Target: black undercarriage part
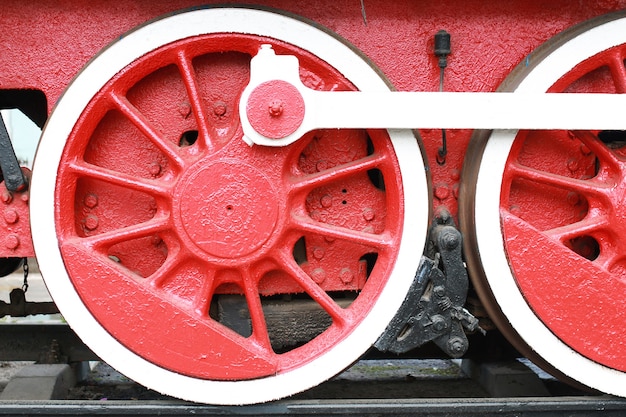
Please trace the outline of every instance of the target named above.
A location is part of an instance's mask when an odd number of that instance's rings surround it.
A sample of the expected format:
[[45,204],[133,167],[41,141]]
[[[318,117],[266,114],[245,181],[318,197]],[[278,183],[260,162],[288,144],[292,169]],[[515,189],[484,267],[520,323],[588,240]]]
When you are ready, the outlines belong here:
[[467,351],[469,344],[464,329],[473,332],[479,329],[478,320],[464,308],[468,287],[468,276],[462,258],[462,237],[448,212],[443,210],[434,220],[429,233],[429,244],[426,253],[423,257],[409,292],[402,305],[384,333],[375,344],[376,348],[384,352],[403,353],[432,341],[447,354],[454,358],[460,357]]

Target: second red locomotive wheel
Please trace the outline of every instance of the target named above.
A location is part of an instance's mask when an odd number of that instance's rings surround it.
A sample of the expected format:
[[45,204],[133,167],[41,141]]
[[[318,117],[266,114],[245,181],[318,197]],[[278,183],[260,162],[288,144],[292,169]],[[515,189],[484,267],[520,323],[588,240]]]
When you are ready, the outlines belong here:
[[[604,392],[625,396],[626,349],[623,334],[626,311],[623,306],[626,293],[625,223],[626,215],[626,137],[622,131],[495,131],[477,133],[467,155],[464,174],[467,183],[476,182],[464,190],[461,206],[469,267],[476,287],[490,309],[490,315],[523,353],[549,369]],[[501,89],[515,92],[626,93],[626,21],[623,12],[587,22],[561,34],[537,50],[506,80]]]
[[[398,309],[415,273],[426,237],[428,202],[426,179],[418,141],[409,131],[316,131],[283,148],[250,146],[243,141],[238,108],[239,98],[248,81],[250,60],[263,44],[270,44],[276,52],[299,57],[301,79],[308,87],[321,90],[388,90],[386,83],[368,63],[343,42],[306,22],[267,11],[238,8],[207,8],[171,15],[123,36],[89,63],[66,90],[45,128],[33,171],[31,213],[35,251],[48,288],[70,325],[99,356],[123,373],[150,388],[188,400],[221,404],[240,404],[267,401],[298,392],[326,380],[352,363],[371,346]],[[284,324],[268,319],[268,309],[294,304],[325,325],[292,346],[276,341],[274,328]],[[235,300],[236,314],[228,315],[226,302]],[[286,323],[297,318],[282,315]]]

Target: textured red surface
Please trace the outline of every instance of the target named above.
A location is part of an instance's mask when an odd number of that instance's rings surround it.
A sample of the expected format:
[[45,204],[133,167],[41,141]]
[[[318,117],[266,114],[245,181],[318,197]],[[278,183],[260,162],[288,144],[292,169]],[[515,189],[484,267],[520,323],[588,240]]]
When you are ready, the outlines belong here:
[[278,80],[264,82],[255,88],[249,97],[246,110],[251,125],[256,131],[269,138],[274,139],[281,139],[295,132],[302,123],[305,111],[304,106],[304,101],[301,95],[294,86],[286,82]]
[[[536,314],[554,334],[578,352],[597,362],[626,372],[626,344],[617,335],[621,334],[626,317],[623,307],[623,295],[626,290],[626,240],[626,205],[626,163],[622,137],[615,143],[606,138],[607,144],[599,139],[605,134],[594,132],[534,131],[518,133],[504,173],[501,207],[502,226],[509,262],[525,298]],[[626,74],[624,70],[625,46],[608,49],[586,60],[560,79],[550,90],[583,93],[626,93]]]
[[[448,91],[494,91],[517,62],[533,59],[531,52],[545,40],[572,25],[592,17],[624,7],[626,3],[618,0],[573,3],[566,0],[547,2],[531,1],[489,2],[476,0],[387,2],[382,0],[368,0],[362,3],[355,0],[310,2],[272,1],[256,3],[262,7],[272,7],[306,17],[347,39],[366,55],[399,90],[414,91],[437,91],[439,83],[439,69],[433,51],[433,36],[440,29],[446,29],[452,36],[452,51],[448,59],[444,87]],[[0,50],[3,54],[0,75],[0,98],[11,104],[9,89],[37,89],[45,94],[50,112],[70,81],[90,59],[108,44],[121,37],[127,31],[150,20],[168,13],[197,5],[194,1],[137,1],[133,0],[109,1],[33,1],[5,0],[2,5]],[[421,134],[429,161],[434,191],[434,208],[445,206],[456,215],[460,169],[471,131],[448,131],[448,156],[445,166],[437,165],[435,156],[441,140],[441,132],[437,130],[421,130]],[[9,256],[1,247],[0,256]]]
[[[349,334],[372,307],[372,302],[385,284],[396,259],[403,225],[403,194],[398,161],[385,131],[328,130],[314,131],[287,147],[248,146],[242,138],[237,99],[247,84],[251,57],[269,39],[237,34],[214,34],[185,39],[160,47],[124,68],[99,91],[84,111],[68,139],[58,169],[55,224],[66,269],[84,304],[107,330],[129,349],[168,369],[188,375],[213,379],[247,379],[271,375],[303,364]],[[280,355],[273,351],[260,297],[295,295],[315,301],[332,324],[311,342]],[[273,41],[275,49],[299,56],[305,79],[314,79],[318,89],[351,89],[350,84],[328,65],[290,45]],[[216,294],[240,294],[250,319],[252,334],[241,335],[218,322],[209,310],[217,307]],[[340,291],[358,291],[358,297],[345,310],[329,293]],[[195,326],[204,329],[200,335],[190,329]],[[370,178],[375,171],[381,179]]]
[[[200,85],[201,96],[212,98],[208,107],[192,101],[181,106],[187,96],[180,83],[159,82],[178,76],[167,67],[139,82],[120,80],[115,93],[99,98],[118,111],[83,121],[89,142],[72,149],[60,176],[67,196],[59,194],[59,226],[66,264],[81,291],[90,292],[90,308],[101,318],[112,317],[109,330],[126,345],[179,372],[203,377],[245,379],[271,374],[309,359],[350,331],[359,313],[365,311],[386,276],[386,269],[373,270],[365,285],[364,247],[379,250],[377,265],[388,267],[396,247],[399,223],[396,210],[403,197],[391,192],[397,168],[381,144],[382,156],[368,158],[367,141],[356,132],[336,136],[331,132],[295,156],[282,149],[282,161],[293,170],[279,173],[269,169],[268,149],[261,149],[252,167],[250,155],[227,143],[239,127],[232,115],[238,97],[230,93],[246,81],[245,60],[235,54],[225,57],[229,71],[219,89],[227,93],[214,101],[215,91]],[[453,41],[443,84],[446,91],[494,91],[517,63],[533,61],[532,51],[550,37],[583,20],[624,7],[624,1],[572,2],[568,0],[491,2],[479,0],[427,1],[344,0],[301,2],[285,1],[259,2],[259,6],[272,7],[303,16],[349,40],[378,67],[398,91],[436,91],[439,87],[439,69],[433,51],[433,35],[442,28],[450,33]],[[86,1],[38,1],[4,0],[0,22],[0,98],[11,105],[11,89],[34,89],[45,93],[49,113],[73,77],[99,51],[131,29],[161,15],[196,5],[193,1],[104,0]],[[303,220],[295,225],[312,233],[306,247],[308,263],[300,267],[321,287],[306,288],[332,318],[334,325],[314,342],[278,359],[272,355],[257,297],[248,294],[255,332],[245,343],[233,332],[219,328],[206,317],[210,296],[196,298],[200,286],[208,287],[199,293],[234,292],[232,285],[247,287],[253,281],[261,295],[293,291],[276,266],[250,255],[268,242],[277,251],[273,262],[286,266],[297,237],[283,229],[289,210],[329,225],[326,239]],[[471,131],[448,131],[448,155],[445,165],[435,163],[442,133],[437,130],[421,130],[433,187],[433,208],[444,206],[456,216],[461,167]],[[184,202],[181,191],[151,183],[153,179],[175,182],[191,195],[209,194],[220,203],[214,217],[229,216],[236,208],[239,224],[251,221],[260,228],[223,235],[234,243],[226,248],[213,246],[206,240],[220,230],[202,231],[202,219],[194,214],[205,203],[195,196]],[[141,122],[133,119],[133,105],[150,120],[177,120],[176,129],[185,128],[182,138],[168,123],[161,126],[164,137],[173,138],[172,146],[215,138],[204,150],[227,149],[227,159],[189,153],[188,160],[174,160],[146,138]],[[239,189],[229,189],[241,199],[235,206],[224,192],[205,184],[208,178],[220,177],[224,164],[237,165],[238,183],[263,190],[262,201],[283,198],[282,203],[262,203]],[[345,171],[360,173],[349,180],[347,187],[335,187],[322,172],[335,165],[356,160],[380,170],[385,178],[386,198],[356,164]],[[363,289],[358,301],[345,311],[330,302],[325,292],[317,289]],[[224,362],[202,362],[199,346],[223,344]],[[191,112],[209,108],[219,134],[195,124]],[[195,324],[207,327],[206,340],[181,342]],[[358,230],[347,245],[331,245],[339,228]],[[201,261],[186,262],[196,252],[202,252],[220,268],[208,269]],[[561,222],[574,215],[563,205],[550,205]],[[169,361],[169,342],[174,350],[184,345],[180,360]],[[296,171],[307,193],[289,187]],[[557,248],[562,268],[568,268],[565,246]],[[245,369],[223,371],[222,364],[245,363]],[[132,273],[107,260],[107,256],[134,267]],[[117,185],[98,183],[115,170]],[[170,204],[182,211],[166,221]],[[258,277],[243,267],[257,261]],[[267,214],[265,223],[249,219],[260,212]],[[171,317],[165,337],[160,331],[165,317]],[[362,144],[342,151],[343,140]],[[289,240],[287,253],[274,236]],[[6,246],[0,248],[0,256],[13,256]],[[176,272],[166,281],[160,269]],[[188,224],[177,223],[182,215],[193,219]],[[131,155],[126,151],[130,142],[138,152]],[[28,240],[28,231],[21,229],[19,239]],[[391,236],[389,240],[370,238],[385,233]],[[147,179],[143,183],[130,181],[129,176]],[[577,306],[577,300],[568,300],[565,307]],[[556,288],[557,294],[570,291],[563,286]],[[282,184],[279,192],[267,184]],[[358,190],[353,201],[348,190]],[[154,233],[144,233],[139,223]],[[201,159],[202,168],[192,165]],[[514,191],[524,195],[523,186]],[[163,238],[153,235],[164,230]],[[617,314],[609,308],[605,315]],[[404,184],[407,193],[412,184]]]

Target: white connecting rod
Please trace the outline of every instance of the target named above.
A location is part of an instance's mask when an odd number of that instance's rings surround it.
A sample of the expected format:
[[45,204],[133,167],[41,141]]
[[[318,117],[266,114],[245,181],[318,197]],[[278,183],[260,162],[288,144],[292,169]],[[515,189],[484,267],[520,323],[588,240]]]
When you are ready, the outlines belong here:
[[[373,128],[396,129],[437,128],[446,129],[551,129],[574,130],[626,130],[626,94],[592,94],[472,92],[325,92],[312,90],[304,86],[299,78],[297,58],[290,56],[278,56],[269,48],[263,48],[253,59],[251,66],[251,81],[241,97],[240,113],[245,139],[250,144],[260,144],[268,146],[282,146],[290,144],[309,131],[324,128]],[[304,103],[304,113],[296,130],[282,137],[268,138],[254,129],[255,121],[246,110],[250,96],[254,89],[263,83],[277,80],[284,81],[296,88]],[[280,92],[275,95],[267,95],[267,105],[277,100],[281,103]],[[288,98],[283,103],[286,111],[292,104]],[[269,123],[280,123],[280,117],[270,118]]]

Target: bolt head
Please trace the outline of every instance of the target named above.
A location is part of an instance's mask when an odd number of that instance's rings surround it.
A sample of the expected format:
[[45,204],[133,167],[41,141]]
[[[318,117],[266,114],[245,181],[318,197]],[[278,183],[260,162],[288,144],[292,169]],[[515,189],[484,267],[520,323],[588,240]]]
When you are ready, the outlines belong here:
[[459,356],[464,354],[467,349],[467,342],[462,339],[459,337],[453,337],[448,340],[447,345],[450,353],[454,356]]
[[446,321],[444,317],[438,314],[431,317],[431,321],[433,326],[433,329],[438,332],[440,332],[446,329],[447,325]]
[[271,100],[268,106],[269,114],[273,117],[277,117],[281,116],[284,110],[284,103],[279,99],[275,99]]
[[20,244],[20,240],[18,236],[14,234],[10,234],[5,237],[5,247],[12,250],[17,249]]
[[435,286],[433,289],[434,294],[438,297],[443,297],[445,294],[445,288],[442,286]]

